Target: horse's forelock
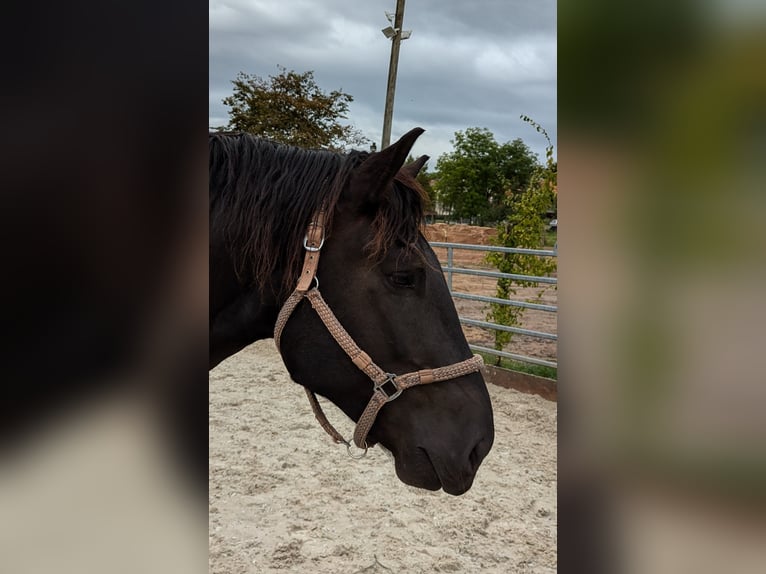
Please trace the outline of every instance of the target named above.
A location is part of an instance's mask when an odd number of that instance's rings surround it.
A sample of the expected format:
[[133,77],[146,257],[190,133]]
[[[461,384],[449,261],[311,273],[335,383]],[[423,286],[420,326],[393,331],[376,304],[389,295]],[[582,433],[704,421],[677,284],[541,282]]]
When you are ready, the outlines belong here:
[[387,194],[380,206],[373,221],[373,236],[366,249],[370,258],[374,263],[382,260],[390,248],[396,245],[402,247],[407,251],[416,251],[419,235],[423,231],[425,211],[429,203],[429,199],[425,191],[416,180],[401,170],[394,179],[391,193]]

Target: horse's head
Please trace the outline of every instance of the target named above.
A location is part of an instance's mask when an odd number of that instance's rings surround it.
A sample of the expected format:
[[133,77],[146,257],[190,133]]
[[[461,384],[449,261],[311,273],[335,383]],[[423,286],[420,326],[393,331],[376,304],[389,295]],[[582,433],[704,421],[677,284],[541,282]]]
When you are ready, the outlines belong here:
[[[423,161],[403,167],[407,155],[422,130],[416,128],[386,150],[369,155],[349,176],[332,215],[332,223],[321,251],[317,276],[322,296],[339,321],[361,349],[384,370],[398,375],[455,364],[472,357],[436,255],[420,232],[423,204],[414,177]],[[450,494],[461,494],[470,488],[479,465],[491,448],[494,435],[492,411],[489,396],[481,374],[475,372],[440,382],[413,386],[382,407],[368,435],[367,444],[380,443],[394,455],[397,476],[405,483],[432,490],[442,488]],[[281,353],[294,380],[332,401],[356,422],[373,394],[373,382],[350,360],[306,301],[297,306],[285,327],[281,339]]]

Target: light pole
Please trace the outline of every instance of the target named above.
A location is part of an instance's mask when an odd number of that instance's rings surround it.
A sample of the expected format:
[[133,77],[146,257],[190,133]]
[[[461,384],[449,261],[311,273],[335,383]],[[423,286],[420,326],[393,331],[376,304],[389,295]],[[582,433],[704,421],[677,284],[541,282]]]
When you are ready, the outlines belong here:
[[412,31],[406,31],[402,30],[404,12],[405,0],[397,0],[395,15],[386,12],[386,16],[394,26],[388,26],[382,30],[383,34],[392,41],[385,106],[381,149],[385,149],[390,144],[392,120],[398,63],[400,45],[401,41],[410,37]]

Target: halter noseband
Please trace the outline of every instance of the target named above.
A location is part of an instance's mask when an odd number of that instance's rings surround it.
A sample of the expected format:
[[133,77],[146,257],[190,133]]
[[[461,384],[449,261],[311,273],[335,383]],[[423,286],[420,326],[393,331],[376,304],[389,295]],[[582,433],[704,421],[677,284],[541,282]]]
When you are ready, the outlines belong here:
[[[320,253],[325,237],[325,213],[321,209],[309,224],[304,241],[306,253],[302,270],[296,288],[284,304],[276,320],[274,336],[276,345],[279,351],[282,332],[293,311],[304,297],[308,300],[332,336],[354,364],[372,380],[374,388],[372,396],[356,425],[353,437],[354,444],[366,453],[368,447],[366,438],[381,408],[387,403],[396,399],[405,390],[413,386],[448,380],[479,371],[484,362],[478,354],[469,359],[444,367],[416,371],[401,375],[386,372],[373,362],[369,355],[362,351],[340,323],[320,294],[318,279],[316,275]],[[350,444],[328,421],[313,392],[304,387],[316,418],[320,424],[336,443],[344,443],[350,449]]]

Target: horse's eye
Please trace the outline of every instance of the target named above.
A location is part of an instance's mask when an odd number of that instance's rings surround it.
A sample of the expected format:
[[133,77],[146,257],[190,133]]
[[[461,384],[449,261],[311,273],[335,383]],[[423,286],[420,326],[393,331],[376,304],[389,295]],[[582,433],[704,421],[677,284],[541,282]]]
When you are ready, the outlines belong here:
[[415,277],[414,273],[410,272],[395,272],[390,275],[389,278],[393,285],[397,287],[407,288],[411,288],[415,286]]

